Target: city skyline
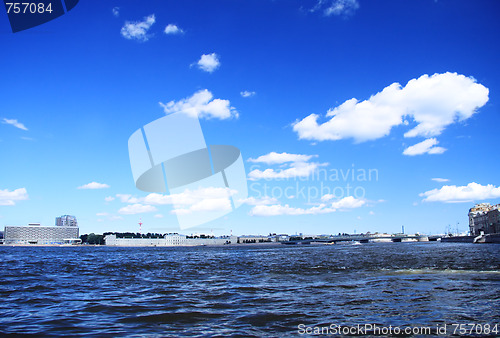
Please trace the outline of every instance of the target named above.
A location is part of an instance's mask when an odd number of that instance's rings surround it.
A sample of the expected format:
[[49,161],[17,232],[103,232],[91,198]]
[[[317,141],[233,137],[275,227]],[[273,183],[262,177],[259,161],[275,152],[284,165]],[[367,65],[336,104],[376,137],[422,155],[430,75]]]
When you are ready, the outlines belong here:
[[335,234],[341,232],[400,232],[403,224],[407,233],[444,233],[449,225],[468,231],[468,210],[477,203],[500,203],[500,185],[495,168],[500,163],[495,153],[498,137],[500,72],[496,60],[500,48],[495,43],[500,27],[496,14],[500,5],[492,1],[383,1],[341,0],[279,1],[264,0],[258,3],[217,1],[209,2],[135,2],[79,3],[71,12],[38,27],[12,34],[5,12],[0,17],[0,40],[5,50],[1,64],[0,137],[1,174],[0,189],[0,225],[22,225],[37,222],[50,226],[57,215],[75,215],[82,233],[138,232],[140,218],[143,232],[180,232],[176,214],[231,210],[231,189],[196,189],[174,194],[143,192],[136,188],[127,149],[129,137],[139,128],[166,115],[182,113],[199,118],[206,145],[233,145],[241,150],[248,186],[248,196],[235,211],[183,233],[247,234],[292,233]]

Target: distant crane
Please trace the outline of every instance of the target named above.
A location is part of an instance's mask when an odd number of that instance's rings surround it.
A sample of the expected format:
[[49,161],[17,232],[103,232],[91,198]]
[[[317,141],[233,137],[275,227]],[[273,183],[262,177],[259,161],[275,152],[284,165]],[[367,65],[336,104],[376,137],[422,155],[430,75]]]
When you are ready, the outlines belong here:
[[142,218],[140,218],[140,220],[138,224],[139,224],[140,228],[140,229],[139,233],[142,234],[142,226],[143,222],[142,224]]

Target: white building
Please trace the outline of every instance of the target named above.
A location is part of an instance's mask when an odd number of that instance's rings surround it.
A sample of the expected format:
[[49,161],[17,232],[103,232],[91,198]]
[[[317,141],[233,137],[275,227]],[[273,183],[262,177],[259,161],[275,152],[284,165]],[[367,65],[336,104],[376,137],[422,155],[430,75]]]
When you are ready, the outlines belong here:
[[31,223],[26,226],[5,226],[4,237],[4,244],[11,245],[26,245],[28,244],[49,245],[72,244],[80,242],[79,235],[79,228],[74,226],[42,226],[38,223]]
[[215,245],[236,244],[238,239],[236,236],[231,236],[207,238],[189,238],[186,236],[175,233],[173,234],[165,234],[163,238],[117,238],[116,234],[110,234],[105,236],[105,244],[108,246],[122,246],[132,247],[155,246],[165,246],[169,247],[176,246],[194,246]]
[[67,215],[62,215],[64,216],[56,217],[55,221],[55,225],[58,226],[71,226],[78,227],[78,225],[77,220],[75,216]]

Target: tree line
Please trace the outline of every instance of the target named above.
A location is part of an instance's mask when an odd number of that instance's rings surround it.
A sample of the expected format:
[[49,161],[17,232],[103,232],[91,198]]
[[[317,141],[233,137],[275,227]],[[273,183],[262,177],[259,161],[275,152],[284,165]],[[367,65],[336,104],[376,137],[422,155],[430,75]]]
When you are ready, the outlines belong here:
[[93,233],[81,235],[80,237],[82,244],[97,245],[105,245],[104,237],[108,235],[114,234],[118,238],[158,238],[162,239],[166,236],[164,234],[154,233],[149,233],[145,234],[128,232],[106,232],[101,235]]

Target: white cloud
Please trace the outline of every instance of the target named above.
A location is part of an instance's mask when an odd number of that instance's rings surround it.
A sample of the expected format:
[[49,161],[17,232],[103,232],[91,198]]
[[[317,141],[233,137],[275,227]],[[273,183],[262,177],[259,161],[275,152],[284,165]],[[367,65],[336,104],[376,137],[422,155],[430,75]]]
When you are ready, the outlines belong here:
[[257,93],[253,91],[249,91],[245,90],[246,91],[242,91],[241,90],[240,95],[245,98],[253,96]]
[[185,32],[175,24],[169,24],[165,27],[164,32],[165,34],[170,35],[181,34]]
[[248,175],[248,180],[269,179],[286,179],[296,177],[308,177],[316,171],[318,167],[326,165],[328,163],[318,163],[314,162],[310,163],[308,161],[312,158],[318,156],[316,155],[290,154],[285,152],[281,153],[272,152],[261,156],[255,159],[251,158],[248,159],[249,162],[258,163],[265,163],[269,165],[276,164],[285,164],[281,166],[286,168],[275,169],[269,168],[264,170],[256,169],[252,170]]
[[0,190],[0,206],[11,206],[15,205],[16,201],[27,200],[28,200],[29,197],[26,189],[24,188],[21,188],[10,191],[7,189],[4,190]]
[[156,218],[161,218],[165,217],[161,214],[157,214],[153,216]]
[[150,194],[144,198],[144,203],[150,204],[163,205],[169,204],[174,206],[172,212],[173,214],[184,215],[196,212],[205,212],[227,210],[231,210],[231,205],[230,196],[236,194],[236,191],[228,188],[220,188],[211,187],[207,188],[201,188],[194,190],[187,189],[181,193],[169,195],[165,195],[154,193]]
[[2,124],[8,124],[20,129],[27,131],[28,130],[25,126],[25,125],[17,121],[17,119],[11,119],[3,118]]
[[133,39],[145,42],[149,39],[150,35],[148,35],[148,31],[155,22],[155,15],[153,14],[147,17],[144,17],[143,21],[132,22],[126,21],[124,26],[121,29],[121,35],[127,39]]
[[100,183],[96,182],[93,182],[86,184],[79,187],[76,189],[101,189],[107,188],[111,187],[107,184]]
[[149,205],[145,205],[137,203],[135,204],[128,205],[119,209],[118,213],[126,215],[130,215],[135,214],[152,212],[157,211],[156,207]]
[[217,69],[219,66],[220,68],[220,63],[218,55],[216,53],[212,53],[210,54],[204,54],[202,55],[197,63],[198,67],[202,70],[211,73]]
[[473,181],[466,186],[458,186],[454,185],[448,186],[444,186],[439,189],[435,189],[419,194],[420,197],[424,197],[423,202],[444,202],[448,203],[465,202],[478,201],[487,199],[500,198],[500,187],[496,187],[490,184],[484,186]]
[[176,102],[175,101],[171,101],[165,104],[161,102],[158,103],[163,107],[165,113],[172,113],[181,112],[193,117],[226,119],[234,117],[238,117],[238,112],[230,104],[230,100],[213,99],[213,94],[206,89],[194,93],[191,97],[182,99]]
[[342,15],[350,15],[354,13],[359,7],[359,4],[357,0],[335,0],[330,3],[328,7],[324,9],[324,13],[326,16],[337,15],[337,16]]
[[289,162],[305,162],[309,161],[312,157],[316,157],[319,155],[314,155],[292,154],[284,152],[282,153],[271,152],[268,154],[260,156],[256,159],[249,158],[247,161],[249,162],[258,163],[275,164],[279,164]]
[[[365,200],[361,199],[357,199],[352,196],[348,196],[336,201],[331,203],[331,207],[335,209],[350,209],[357,208],[363,206],[366,202]],[[331,200],[336,197],[335,196],[331,194],[326,194],[321,197],[321,202],[326,202]]]
[[100,212],[95,214],[97,215],[95,216],[108,216],[108,213],[106,212]]
[[206,188],[201,188],[194,190],[187,189],[181,193],[176,194],[166,195],[155,193],[148,194],[147,196],[138,198],[128,194],[116,194],[122,203],[134,203],[119,210],[121,214],[138,210],[149,210],[144,212],[156,211],[145,207],[156,205],[169,205],[173,206],[172,214],[187,214],[195,212],[201,212],[225,210],[231,210],[231,204],[230,197],[238,192],[228,188],[221,188],[210,187]]
[[240,202],[245,204],[254,206],[257,205],[264,205],[277,204],[278,202],[277,198],[266,196],[260,198],[256,198],[252,196],[242,200],[240,200]]
[[449,180],[450,179],[440,178],[433,178],[430,180],[437,182],[443,183],[444,182],[448,182]]
[[369,215],[375,215],[375,214],[372,210],[371,212],[370,210]]
[[318,0],[316,5],[310,10],[311,12],[322,11],[325,16],[331,16],[333,15],[346,17],[352,15],[359,8],[359,4],[357,0]]
[[328,208],[323,204],[318,206],[312,207],[307,209],[291,207],[287,204],[283,206],[284,205],[278,204],[273,205],[258,205],[252,208],[249,215],[256,216],[272,216],[289,215],[293,216],[302,215],[313,215],[334,212],[335,210]]
[[206,188],[201,188],[194,190],[187,189],[181,193],[176,194],[166,195],[155,193],[151,193],[141,200],[144,204],[161,205],[167,205],[188,206],[197,204],[205,200],[216,199],[227,199],[236,193],[236,191],[228,188],[223,188],[210,187]]
[[330,194],[326,194],[321,197],[321,201],[325,202],[330,200],[336,197],[334,196],[336,195]]
[[251,171],[248,175],[248,180],[271,179],[287,179],[297,177],[307,177],[314,173],[318,167],[322,165],[322,164],[317,163],[295,162],[291,164],[290,163],[290,167],[286,169],[281,169],[277,170],[269,168],[262,171],[259,169],[255,169]]
[[105,201],[107,202],[111,202],[111,201],[115,200],[115,197],[111,196],[107,196],[109,197],[105,197]]
[[118,7],[114,7],[112,10],[113,15],[116,17],[120,16],[119,15],[119,12],[120,8]]
[[412,156],[426,154],[440,154],[444,153],[447,149],[445,148],[436,146],[439,142],[434,138],[430,138],[407,148],[404,150],[403,154],[408,156]]
[[348,196],[344,198],[331,204],[331,208],[338,209],[349,209],[358,208],[362,206],[366,203],[365,201],[361,199],[357,199],[352,196]]
[[411,80],[403,87],[398,83],[394,83],[368,99],[360,102],[354,98],[346,101],[342,104],[328,111],[326,115],[331,119],[318,125],[319,114],[312,114],[294,123],[293,129],[301,139],[320,141],[353,138],[357,143],[377,139],[388,135],[394,126],[405,125],[406,117],[412,119],[417,125],[406,133],[404,137],[413,137],[420,136],[424,137],[437,136],[449,125],[469,118],[488,101],[489,89],[476,82],[474,78],[448,72],[443,74],[425,75]]
[[329,205],[325,203],[309,208],[300,208],[290,207],[287,203],[286,205],[276,204],[271,205],[263,204],[258,204],[251,209],[250,215],[255,216],[268,216],[291,215],[293,216],[298,215],[313,215],[331,213],[340,210],[345,210],[357,208],[363,206],[366,202],[363,200],[349,196],[334,202]]

